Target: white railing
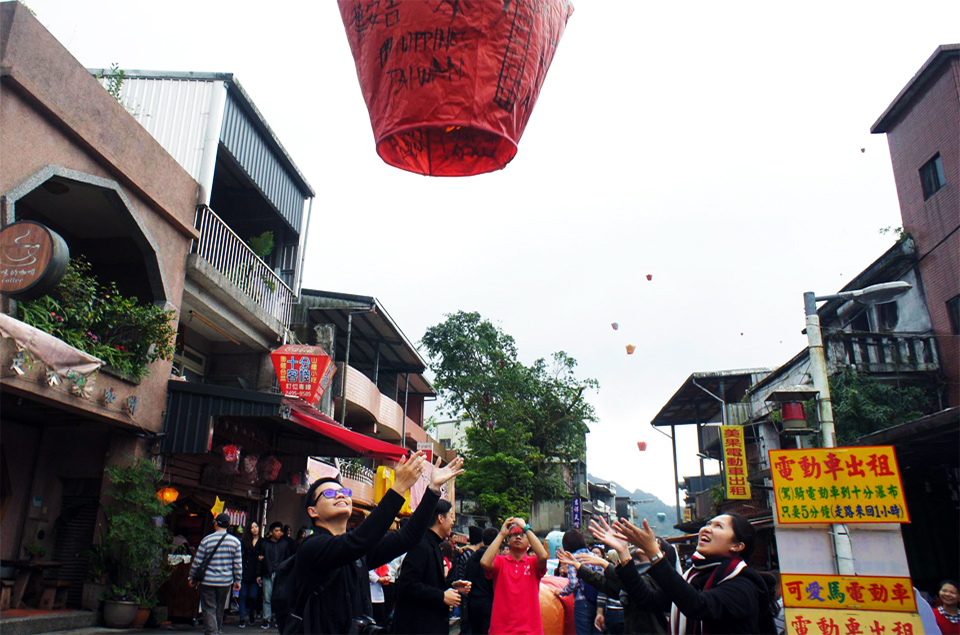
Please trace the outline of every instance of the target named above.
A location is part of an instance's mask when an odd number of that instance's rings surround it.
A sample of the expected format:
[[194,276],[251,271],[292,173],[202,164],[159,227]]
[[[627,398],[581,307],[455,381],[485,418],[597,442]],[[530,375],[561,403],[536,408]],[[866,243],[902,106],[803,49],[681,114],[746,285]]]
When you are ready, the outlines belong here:
[[232,282],[257,305],[279,321],[285,327],[289,326],[295,294],[279,276],[228,226],[209,207],[198,207],[196,225],[201,237],[194,244],[194,252]]

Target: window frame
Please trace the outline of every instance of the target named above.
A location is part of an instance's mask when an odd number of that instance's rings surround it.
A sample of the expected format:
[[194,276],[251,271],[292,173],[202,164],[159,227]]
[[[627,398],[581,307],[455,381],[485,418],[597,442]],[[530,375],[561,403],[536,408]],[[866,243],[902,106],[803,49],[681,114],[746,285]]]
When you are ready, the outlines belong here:
[[941,155],[938,151],[934,156],[921,166],[919,170],[919,175],[922,193],[925,201],[928,200],[944,187],[946,182]]

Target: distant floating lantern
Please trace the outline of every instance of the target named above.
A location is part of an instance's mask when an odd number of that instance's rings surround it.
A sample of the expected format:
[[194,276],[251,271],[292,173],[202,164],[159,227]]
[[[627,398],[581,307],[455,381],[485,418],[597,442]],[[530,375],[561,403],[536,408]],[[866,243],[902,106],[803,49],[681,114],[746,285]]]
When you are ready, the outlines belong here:
[[161,489],[157,492],[157,497],[166,504],[172,503],[176,501],[179,495],[179,491],[174,488],[169,486]]
[[637,443],[638,449],[639,451],[644,452],[647,448],[647,443],[644,441],[638,441]]
[[652,274],[648,274],[647,273],[646,278],[648,281],[652,281]]
[[626,345],[626,351],[628,355],[632,355],[635,351],[636,347],[635,345]]
[[515,0],[507,2],[370,2],[363,0],[337,0],[373,128],[377,152],[387,164],[408,171],[431,176],[469,176],[503,169],[514,157],[573,6],[569,0]]
[[612,330],[618,330],[619,326],[620,325],[616,322],[611,323]]

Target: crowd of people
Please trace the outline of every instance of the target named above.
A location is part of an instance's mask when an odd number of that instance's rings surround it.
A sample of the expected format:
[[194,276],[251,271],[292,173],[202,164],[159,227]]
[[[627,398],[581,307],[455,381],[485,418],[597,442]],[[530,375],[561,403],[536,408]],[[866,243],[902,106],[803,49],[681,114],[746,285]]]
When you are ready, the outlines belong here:
[[[414,513],[395,530],[391,530],[409,489],[425,473],[425,458],[416,454],[398,464],[394,482],[379,504],[360,524],[347,529],[353,511],[351,493],[337,478],[320,478],[308,491],[304,505],[314,529],[293,539],[281,523],[272,523],[265,538],[253,522],[240,540],[226,532],[230,520],[224,513],[216,518],[216,531],[203,539],[193,562],[190,578],[200,585],[205,634],[213,635],[222,631],[223,611],[232,587],[237,596],[241,625],[258,622],[263,629],[278,628],[281,633],[380,633],[449,635],[451,615],[459,615],[460,634],[531,635],[543,633],[541,581],[547,572],[548,550],[522,517],[507,518],[500,528],[471,528],[469,544],[458,550],[450,540],[456,518],[451,503],[440,498],[440,488],[463,471],[460,458],[430,471],[430,483]],[[688,568],[683,572],[677,550],[656,535],[645,520],[638,526],[621,519],[609,524],[601,517],[590,521],[588,534],[594,545],[578,530],[565,531],[555,557],[559,563],[556,574],[566,578],[566,584],[551,591],[557,599],[571,596],[575,634],[746,633],[778,634],[785,632],[779,581],[775,575],[749,566],[757,535],[751,522],[735,514],[720,514],[702,528]],[[957,583],[947,580],[938,587],[938,607],[929,614],[941,634],[960,634]],[[281,611],[274,611],[275,584],[294,589]],[[284,583],[277,576],[292,576]]]

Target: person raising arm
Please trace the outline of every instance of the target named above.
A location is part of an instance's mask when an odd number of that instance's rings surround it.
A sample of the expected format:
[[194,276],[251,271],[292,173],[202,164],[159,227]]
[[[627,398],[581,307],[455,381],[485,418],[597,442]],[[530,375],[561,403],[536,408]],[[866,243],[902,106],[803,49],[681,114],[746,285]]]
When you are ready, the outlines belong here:
[[[507,633],[514,635],[539,635],[542,631],[539,597],[539,581],[545,575],[548,553],[529,525],[521,518],[513,517],[505,521],[498,535],[484,553],[480,564],[487,578],[493,580],[494,586],[493,606],[489,631],[490,635],[499,635]],[[510,555],[499,555],[499,549],[506,538]],[[532,550],[534,555],[527,555],[528,549]]]

